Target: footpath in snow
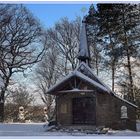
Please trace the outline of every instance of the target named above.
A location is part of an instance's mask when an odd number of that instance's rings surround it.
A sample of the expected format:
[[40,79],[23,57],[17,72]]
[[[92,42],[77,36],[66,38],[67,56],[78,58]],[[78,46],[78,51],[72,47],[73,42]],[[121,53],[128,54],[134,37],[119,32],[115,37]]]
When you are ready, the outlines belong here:
[[106,134],[100,134],[102,135],[94,134],[88,134],[80,132],[59,132],[61,131],[56,132],[52,132],[46,131],[46,127],[44,127],[44,123],[28,123],[30,124],[24,123],[10,123],[0,124],[0,137],[11,136],[42,136],[42,137],[47,136],[55,137],[60,138],[57,136],[62,136],[75,137],[77,138],[82,136],[82,139],[85,135],[85,138],[96,136],[104,137],[107,136],[140,136],[140,122],[138,123],[137,124],[137,132],[128,130],[120,131],[115,131],[111,130]]

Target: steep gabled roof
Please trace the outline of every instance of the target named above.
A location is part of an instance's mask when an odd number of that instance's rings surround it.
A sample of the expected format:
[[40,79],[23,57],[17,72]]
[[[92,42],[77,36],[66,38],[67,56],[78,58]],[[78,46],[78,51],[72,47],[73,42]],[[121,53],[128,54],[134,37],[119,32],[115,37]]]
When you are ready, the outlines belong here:
[[112,91],[105,83],[100,80],[102,79],[99,79],[97,75],[95,75],[90,67],[83,62],[79,63],[81,64],[75,69],[78,71],[79,71],[88,77],[100,84],[105,87],[108,91],[109,92],[111,93]]
[[120,97],[114,92],[104,83],[94,74],[90,67],[83,62],[81,62],[79,66],[72,72],[65,77],[60,81],[58,82],[53,86],[49,89],[48,90],[46,94],[53,94],[54,91],[57,91],[57,88],[61,87],[61,86],[72,78],[75,77],[77,77],[82,80],[95,87],[97,87],[97,89],[99,89],[105,92],[106,93],[110,94],[123,101],[133,106],[133,107],[137,107],[137,106],[130,102]]
[[58,87],[59,87],[68,81],[73,77],[77,77],[82,80],[92,85],[93,86],[97,87],[99,89],[103,90],[105,92],[109,92],[104,86],[97,82],[91,79],[82,73],[80,72],[76,69],[76,70],[72,72],[65,77],[60,81],[58,82],[47,91],[48,94],[50,94],[54,91],[56,91]]

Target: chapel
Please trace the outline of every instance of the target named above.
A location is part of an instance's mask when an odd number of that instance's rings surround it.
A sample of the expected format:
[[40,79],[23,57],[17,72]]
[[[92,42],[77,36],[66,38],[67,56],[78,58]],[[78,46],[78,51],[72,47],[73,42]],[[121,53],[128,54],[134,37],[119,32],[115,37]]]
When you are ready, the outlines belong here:
[[56,120],[58,125],[65,126],[84,126],[89,127],[93,126],[97,127],[101,126],[108,127],[114,129],[125,129],[136,130],[136,112],[137,106],[130,102],[120,97],[107,86],[107,84],[100,80],[93,72],[90,66],[90,52],[89,47],[87,41],[86,26],[85,18],[83,18],[80,36],[79,55],[78,57],[79,61],[79,66],[65,77],[54,85],[48,90],[46,94],[48,94],[56,96]]

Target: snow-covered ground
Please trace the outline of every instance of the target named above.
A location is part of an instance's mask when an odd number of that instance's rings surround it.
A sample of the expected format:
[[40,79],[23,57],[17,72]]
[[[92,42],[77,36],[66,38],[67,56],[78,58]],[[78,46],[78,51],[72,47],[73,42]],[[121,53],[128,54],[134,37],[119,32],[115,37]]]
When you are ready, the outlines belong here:
[[94,134],[89,134],[78,132],[71,132],[73,133],[67,132],[46,132],[46,128],[44,127],[44,123],[30,123],[26,124],[16,123],[10,123],[0,124],[0,135],[1,137],[6,136],[34,136],[51,137],[62,138],[62,136],[69,137],[69,138],[73,137],[80,138],[82,135],[82,138],[88,138],[98,136],[103,137],[120,136],[140,136],[140,122],[138,123],[137,124],[137,132],[128,130],[120,131],[110,131],[106,134],[100,134],[102,135]]

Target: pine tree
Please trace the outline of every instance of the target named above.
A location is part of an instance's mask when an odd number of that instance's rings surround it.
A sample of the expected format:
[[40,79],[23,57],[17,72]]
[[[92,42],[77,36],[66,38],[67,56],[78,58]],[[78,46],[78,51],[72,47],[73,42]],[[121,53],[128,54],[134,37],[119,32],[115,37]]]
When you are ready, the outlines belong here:
[[128,68],[127,69],[129,84],[128,95],[128,99],[133,102],[135,99],[134,89],[134,85],[132,69],[132,58],[136,58],[134,57],[137,56],[138,52],[137,48],[140,37],[137,36],[137,31],[139,27],[140,23],[139,16],[140,18],[140,11],[138,5],[130,4],[122,4],[115,7],[118,9],[120,9],[120,14],[118,19],[119,23],[119,27],[120,27],[118,34],[119,43],[121,43],[123,52],[123,57],[126,62],[124,61],[125,62],[124,67]]
[[97,11],[95,9],[93,3],[90,7],[88,16],[86,18],[87,24],[86,28],[87,32],[88,44],[90,48],[91,62],[91,67],[92,65],[95,71],[96,69],[96,74],[99,75],[99,72],[102,55],[101,57],[101,49],[97,35],[98,33],[99,28],[98,26],[98,22]]
[[[95,37],[92,37],[90,33],[89,35],[95,42],[94,46],[91,46],[95,49],[96,44],[101,44],[102,46],[102,52],[101,54],[104,58],[104,67],[111,71],[112,75],[112,89],[114,92],[115,80],[117,81],[121,78],[116,79],[118,74],[119,74],[122,68],[123,70],[122,72],[124,76],[124,81],[127,81],[127,99],[133,102],[135,99],[135,95],[133,87],[134,85],[133,72],[132,72],[134,68],[139,66],[137,59],[140,55],[139,50],[139,43],[140,35],[139,37],[140,27],[140,7],[139,5],[131,4],[97,4],[97,10],[96,10],[91,7],[90,10],[89,14],[87,19],[90,23],[90,32],[94,33]],[[96,32],[95,34],[95,27],[97,27]],[[119,70],[119,73],[118,72],[117,70]]]
[[101,39],[104,45],[103,47],[105,55],[104,58],[105,58],[104,61],[105,67],[111,69],[112,76],[112,91],[114,91],[115,81],[115,77],[116,69],[120,54],[119,55],[120,51],[118,44],[117,36],[118,24],[119,24],[118,21],[119,14],[118,9],[116,9],[114,5],[117,5],[115,4],[99,4],[97,5],[98,15],[98,21],[99,31],[98,35]]

